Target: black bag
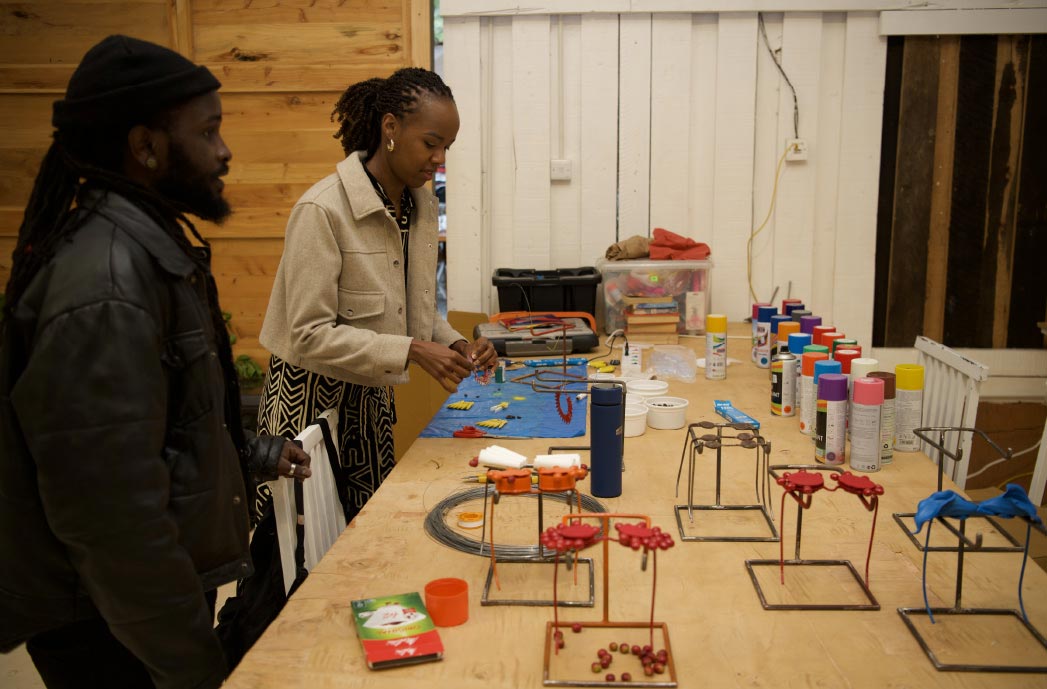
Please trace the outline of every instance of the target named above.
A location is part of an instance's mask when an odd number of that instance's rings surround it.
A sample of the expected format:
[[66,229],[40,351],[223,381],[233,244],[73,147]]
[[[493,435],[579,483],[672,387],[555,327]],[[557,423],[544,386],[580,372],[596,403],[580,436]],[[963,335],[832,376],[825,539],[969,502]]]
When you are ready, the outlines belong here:
[[[228,599],[219,612],[216,632],[223,647],[230,673],[283,609],[290,595],[296,591],[308,575],[304,555],[304,504],[303,483],[294,480],[294,494],[297,517],[295,532],[295,579],[285,596],[284,583],[274,508],[271,501],[255,530],[249,547],[255,572],[237,583],[236,595]],[[321,428],[328,456],[337,460],[338,454],[326,418],[317,421]]]
[[255,570],[252,575],[237,582],[236,595],[228,599],[219,612],[216,632],[222,645],[230,673],[284,607],[289,597],[305,579],[308,573],[304,565],[304,524],[301,500],[301,484],[296,482],[295,490],[296,508],[300,517],[296,531],[297,544],[295,550],[296,578],[286,596],[284,592],[284,584],[274,510],[271,504],[256,528],[250,546],[251,556]]

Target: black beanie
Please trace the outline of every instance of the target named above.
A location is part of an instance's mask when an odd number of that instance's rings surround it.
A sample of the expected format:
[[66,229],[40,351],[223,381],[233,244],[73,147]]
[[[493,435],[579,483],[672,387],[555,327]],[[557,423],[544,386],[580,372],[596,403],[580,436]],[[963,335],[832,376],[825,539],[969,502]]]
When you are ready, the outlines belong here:
[[104,39],[88,51],[71,77],[64,100],[54,101],[52,123],[58,129],[70,126],[91,127],[106,124],[138,124],[169,107],[199,95],[219,89],[220,83],[206,67],[197,65],[173,50],[145,41],[122,35],[113,35]]

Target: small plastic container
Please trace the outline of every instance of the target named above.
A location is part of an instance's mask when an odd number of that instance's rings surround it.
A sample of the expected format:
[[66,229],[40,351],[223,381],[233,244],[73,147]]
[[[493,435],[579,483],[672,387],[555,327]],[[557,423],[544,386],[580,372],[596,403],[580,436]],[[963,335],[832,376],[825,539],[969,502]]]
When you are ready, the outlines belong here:
[[649,427],[654,429],[669,430],[683,428],[686,424],[686,411],[689,405],[688,400],[678,397],[662,396],[648,398],[646,402],[647,406],[647,423]]
[[648,410],[645,404],[626,404],[625,411],[624,437],[636,437],[644,434],[647,426],[647,416]]
[[468,620],[468,585],[466,581],[456,578],[441,578],[429,582],[424,589],[425,604],[434,624],[441,627],[448,627],[460,625]]
[[664,396],[668,391],[668,382],[659,380],[633,380],[626,383],[626,393],[633,395],[638,395],[646,400],[652,397]]

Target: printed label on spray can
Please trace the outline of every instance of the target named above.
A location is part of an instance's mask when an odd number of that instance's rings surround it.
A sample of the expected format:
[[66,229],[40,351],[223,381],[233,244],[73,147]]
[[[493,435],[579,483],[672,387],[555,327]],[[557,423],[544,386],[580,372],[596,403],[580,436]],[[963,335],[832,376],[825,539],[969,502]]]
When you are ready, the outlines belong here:
[[893,399],[885,399],[881,408],[880,427],[880,460],[881,464],[888,464],[892,462],[893,456],[895,437],[895,400]]
[[766,322],[757,322],[756,353],[756,364],[761,368],[768,368],[770,364],[770,324]]
[[825,437],[827,420],[826,416],[827,412],[827,401],[818,399],[812,406],[815,408],[815,418],[813,434],[815,445],[815,459],[820,462],[825,462]]
[[801,415],[800,428],[801,432],[807,435],[811,435],[815,433],[816,428],[816,400],[813,376],[801,376],[800,381],[801,403],[800,401]]
[[911,452],[918,451],[922,441],[913,433],[914,429],[920,427],[922,418],[923,390],[913,390],[897,389],[895,403],[895,438],[894,447],[895,451]]
[[880,413],[881,406],[875,405],[851,404],[851,413],[850,430],[851,440],[850,465],[853,470],[868,472],[880,471],[881,457]]
[[781,416],[795,416],[796,387],[795,368],[793,361],[796,357],[786,354],[780,354],[771,363],[771,409],[773,414]]
[[706,338],[706,349],[705,358],[706,362],[705,371],[705,375],[707,379],[718,380],[725,379],[726,375],[726,360],[727,342],[726,333],[707,333]]
[[[825,425],[823,446],[824,450],[823,458],[826,464],[833,465],[842,465],[846,458],[846,401],[825,401]],[[820,411],[823,401],[819,399],[818,404]]]

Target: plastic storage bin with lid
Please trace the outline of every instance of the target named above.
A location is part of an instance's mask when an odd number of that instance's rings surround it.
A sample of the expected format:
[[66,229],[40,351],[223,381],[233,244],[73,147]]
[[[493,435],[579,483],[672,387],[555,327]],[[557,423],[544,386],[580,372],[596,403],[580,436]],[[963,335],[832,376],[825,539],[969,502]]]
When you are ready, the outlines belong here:
[[679,316],[677,333],[700,334],[705,332],[705,316],[709,312],[712,260],[633,260],[611,261],[602,259],[596,264],[602,275],[605,316],[604,323],[605,331],[609,334],[617,329],[626,327],[626,308],[630,305],[643,304],[642,298],[651,297],[663,300],[669,296],[677,305]]

